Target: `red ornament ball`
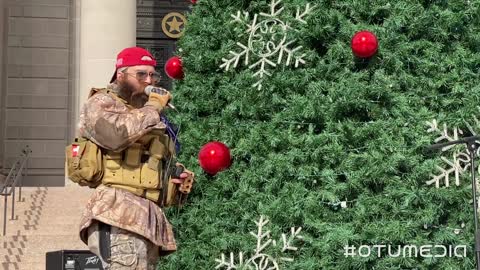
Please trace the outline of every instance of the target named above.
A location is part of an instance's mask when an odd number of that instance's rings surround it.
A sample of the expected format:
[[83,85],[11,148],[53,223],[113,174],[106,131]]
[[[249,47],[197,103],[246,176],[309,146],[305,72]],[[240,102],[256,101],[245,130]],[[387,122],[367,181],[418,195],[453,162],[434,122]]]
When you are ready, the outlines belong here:
[[193,4],[196,4],[197,0],[191,0],[189,1]]
[[202,147],[199,153],[198,157],[199,163],[203,170],[210,175],[214,175],[219,172],[229,167],[231,163],[231,159],[230,152],[229,148],[224,144],[218,141],[214,141],[206,144]]
[[181,60],[182,59],[177,56],[172,56],[174,57],[169,58],[165,64],[165,72],[167,76],[173,79],[183,79],[184,75],[183,69],[183,65]]
[[368,58],[372,56],[377,52],[378,48],[378,41],[376,36],[372,32],[366,31],[361,31],[356,33],[353,37],[351,41],[351,45],[352,51],[354,55],[360,58]]

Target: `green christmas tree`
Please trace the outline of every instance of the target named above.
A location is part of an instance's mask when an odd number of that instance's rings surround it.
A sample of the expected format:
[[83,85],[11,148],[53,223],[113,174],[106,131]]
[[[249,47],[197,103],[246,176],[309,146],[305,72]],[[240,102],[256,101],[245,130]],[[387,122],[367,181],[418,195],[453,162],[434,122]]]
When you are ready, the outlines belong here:
[[[185,78],[175,83],[174,98],[179,111],[168,114],[179,127],[182,150],[179,159],[196,173],[196,186],[181,210],[171,209],[167,213],[176,230],[180,250],[160,262],[158,269],[472,269],[475,265],[473,244],[474,227],[470,177],[466,161],[452,162],[460,158],[466,147],[457,146],[444,152],[425,151],[436,140],[442,142],[480,132],[478,121],[480,94],[479,80],[480,58],[480,0],[372,1],[347,0],[337,1],[288,0],[200,0],[192,8],[184,36],[180,40],[178,54],[183,58]],[[213,177],[203,173],[196,159],[201,146],[211,141],[221,141],[230,147],[233,160],[231,167]],[[411,245],[466,246],[466,258],[455,256],[389,255],[386,248],[379,250],[375,245],[390,245],[395,248]],[[369,59],[357,59],[352,54],[350,43],[353,35],[360,30],[372,31],[379,39],[379,52]],[[358,248],[363,245],[372,247],[368,257],[365,249],[355,256],[345,256],[348,245]],[[440,254],[441,250],[432,248],[431,255]]]

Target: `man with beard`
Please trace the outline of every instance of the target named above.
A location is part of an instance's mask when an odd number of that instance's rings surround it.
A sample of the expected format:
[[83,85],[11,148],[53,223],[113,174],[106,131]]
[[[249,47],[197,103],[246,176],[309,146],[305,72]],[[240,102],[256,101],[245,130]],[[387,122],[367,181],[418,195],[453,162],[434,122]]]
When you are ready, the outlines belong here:
[[104,172],[101,183],[92,195],[88,202],[80,224],[80,238],[88,245],[90,250],[100,258],[105,269],[155,269],[158,257],[176,251],[176,244],[171,226],[164,214],[162,207],[182,203],[177,201],[180,193],[186,194],[190,191],[194,176],[192,172],[185,169],[180,163],[176,163],[182,173],[175,177],[169,177],[170,170],[166,166],[166,160],[172,161],[171,157],[175,156],[176,134],[169,123],[161,114],[172,97],[165,89],[162,94],[151,93],[147,96],[144,92],[145,87],[157,83],[160,76],[155,72],[156,61],[148,51],[139,47],[131,47],[123,50],[117,55],[116,70],[107,89],[92,89],[88,99],[81,110],[78,135],[89,140],[101,148]]

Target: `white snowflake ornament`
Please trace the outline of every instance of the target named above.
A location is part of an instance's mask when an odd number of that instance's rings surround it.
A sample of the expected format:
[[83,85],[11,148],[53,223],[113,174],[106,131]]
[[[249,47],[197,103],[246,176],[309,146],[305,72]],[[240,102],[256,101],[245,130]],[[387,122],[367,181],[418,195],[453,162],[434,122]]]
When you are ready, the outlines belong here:
[[[236,68],[243,56],[244,64],[249,69],[256,70],[254,76],[260,78],[253,86],[260,90],[262,87],[264,76],[271,76],[270,70],[283,63],[286,67],[293,64],[296,68],[301,64],[305,64],[305,54],[300,54],[301,46],[293,46],[296,40],[287,40],[287,33],[291,28],[288,23],[281,20],[278,17],[284,9],[283,7],[279,8],[280,0],[271,0],[270,9],[270,13],[263,13],[255,14],[251,22],[248,12],[243,12],[238,11],[237,14],[232,14],[233,22],[244,24],[247,28],[246,33],[249,35],[247,45],[237,42],[240,51],[230,51],[230,58],[222,58],[223,63],[219,66],[227,71],[232,67]],[[304,24],[308,23],[303,19],[315,8],[308,3],[302,13],[298,7],[294,20]]]
[[[256,248],[254,249],[255,253],[245,261],[244,258],[244,252],[239,252],[238,260],[235,260],[235,255],[231,252],[228,260],[226,259],[225,254],[221,253],[221,258],[214,260],[218,263],[215,269],[224,269],[229,270],[234,269],[257,270],[279,270],[279,264],[277,259],[288,262],[292,262],[294,258],[286,257],[275,258],[271,255],[263,252],[267,247],[271,246],[276,247],[278,242],[272,239],[271,240],[270,231],[263,232],[263,227],[270,221],[261,216],[258,222],[255,222],[258,228],[257,232],[250,232],[257,240]],[[283,244],[281,251],[283,252],[299,250],[293,244],[294,239],[303,239],[300,235],[301,227],[296,228],[292,226],[289,237],[284,233],[283,233],[280,240]]]
[[[431,180],[426,181],[427,185],[435,184],[436,189],[440,187],[440,182],[443,178],[446,187],[450,187],[450,178],[453,173],[456,186],[460,186],[460,175],[470,171],[470,152],[464,143],[462,146],[465,150],[461,151],[453,145],[446,146],[441,149],[442,153],[451,153],[451,159],[450,159],[442,155],[441,160],[446,164],[446,168],[440,166],[436,166],[440,173],[433,175]],[[464,133],[462,130],[456,127],[450,132],[446,124],[442,124],[444,128],[440,129],[436,120],[435,119],[430,122],[426,121],[429,128],[426,132],[433,133],[437,133],[440,135],[435,139],[435,143],[443,143],[455,141],[462,137]],[[467,123],[468,130],[474,135],[477,134],[472,126]],[[474,120],[476,127],[480,127],[480,121],[474,116]],[[475,155],[479,156],[479,151],[477,150]],[[477,171],[480,167],[476,166]]]

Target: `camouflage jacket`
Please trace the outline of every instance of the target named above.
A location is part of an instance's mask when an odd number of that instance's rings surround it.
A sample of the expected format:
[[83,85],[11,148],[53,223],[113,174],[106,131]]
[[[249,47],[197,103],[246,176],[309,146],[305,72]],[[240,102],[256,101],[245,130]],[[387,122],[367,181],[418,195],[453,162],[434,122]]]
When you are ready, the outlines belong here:
[[[92,195],[87,204],[80,223],[80,237],[87,245],[87,230],[94,219],[138,234],[143,236],[159,247],[161,252],[167,253],[176,250],[176,245],[172,228],[161,208],[151,201],[137,196],[127,191],[100,185]],[[147,106],[137,109],[133,109],[123,100],[115,98],[105,93],[99,92],[90,96],[82,108],[78,129],[78,136],[87,138],[103,148],[115,151],[123,150],[154,128],[164,125],[160,120],[159,113],[152,107]],[[110,85],[110,89],[115,93],[115,85]]]

